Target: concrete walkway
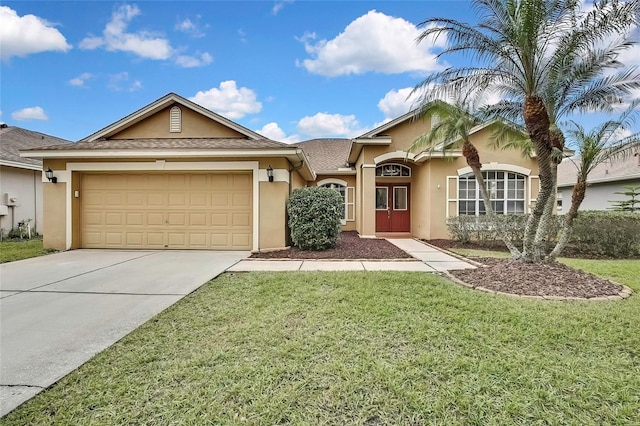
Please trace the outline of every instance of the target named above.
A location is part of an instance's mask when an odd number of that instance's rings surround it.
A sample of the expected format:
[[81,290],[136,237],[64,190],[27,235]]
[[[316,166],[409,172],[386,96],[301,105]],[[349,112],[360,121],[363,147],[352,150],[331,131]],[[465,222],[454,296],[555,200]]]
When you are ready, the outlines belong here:
[[244,259],[231,267],[226,271],[235,272],[274,271],[399,271],[436,272],[463,269],[472,269],[476,267],[433,247],[413,239],[388,239],[389,242],[413,256],[415,260],[374,261],[360,260],[278,260]]

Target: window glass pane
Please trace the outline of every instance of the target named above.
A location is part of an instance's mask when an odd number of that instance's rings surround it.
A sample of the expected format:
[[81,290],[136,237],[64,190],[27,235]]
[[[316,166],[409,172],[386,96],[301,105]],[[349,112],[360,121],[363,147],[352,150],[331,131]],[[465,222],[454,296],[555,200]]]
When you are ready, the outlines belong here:
[[386,187],[377,187],[376,190],[376,209],[380,209],[385,210],[388,208],[388,188]]
[[407,187],[394,187],[394,210],[407,210]]

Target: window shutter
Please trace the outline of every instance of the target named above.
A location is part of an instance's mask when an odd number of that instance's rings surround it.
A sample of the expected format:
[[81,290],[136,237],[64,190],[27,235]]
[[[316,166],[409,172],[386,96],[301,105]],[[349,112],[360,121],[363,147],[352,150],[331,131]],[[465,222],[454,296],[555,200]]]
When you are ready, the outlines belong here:
[[458,215],[458,176],[446,176],[446,194],[447,198],[446,203],[446,218],[455,217]]
[[346,190],[346,221],[355,221],[355,187],[347,187]]

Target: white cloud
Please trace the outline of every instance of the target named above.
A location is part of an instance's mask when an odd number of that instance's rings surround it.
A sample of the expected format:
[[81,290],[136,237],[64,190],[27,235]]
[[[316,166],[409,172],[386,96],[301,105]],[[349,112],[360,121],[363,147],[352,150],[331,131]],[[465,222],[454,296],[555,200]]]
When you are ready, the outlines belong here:
[[360,126],[354,115],[331,114],[319,112],[313,116],[306,116],[299,121],[297,126],[300,133],[310,137],[328,137],[333,136],[352,137],[363,133],[363,129]]
[[413,88],[411,87],[401,89],[388,91],[385,95],[377,104],[378,108],[384,113],[386,122],[396,118],[408,112],[417,106],[415,103],[419,97],[417,93],[411,94]]
[[312,73],[328,76],[333,76],[374,72],[390,74],[409,72],[427,72],[441,69],[442,65],[438,62],[434,50],[446,46],[446,37],[442,36],[437,39],[431,37],[416,45],[415,41],[421,32],[415,25],[401,18],[397,18],[372,10],[350,23],[343,32],[331,40],[323,40],[310,44],[316,37],[315,33],[308,33],[297,39],[304,43],[306,52],[313,58],[297,63]]
[[12,119],[17,121],[36,120],[48,120],[48,117],[43,109],[39,105],[34,107],[30,107],[22,109],[23,110],[16,111],[11,114]]
[[67,42],[65,37],[50,23],[43,19],[31,14],[20,17],[14,10],[6,6],[0,6],[0,58],[5,61],[14,56],[23,57],[30,54],[48,51],[60,51],[65,52],[73,47]]
[[206,52],[196,56],[184,55],[180,55],[175,58],[175,63],[180,66],[184,68],[200,67],[211,63],[213,60],[212,56]]
[[[185,19],[177,23],[175,27],[176,30],[187,34],[193,37],[198,38],[204,37],[206,35],[203,29],[199,23],[193,21],[189,18],[185,18]],[[197,16],[198,21],[201,16]]]
[[133,92],[142,89],[142,84],[140,80],[133,80],[132,82],[128,73],[129,72],[120,72],[122,73],[113,74],[108,76],[109,82],[107,86],[110,90],[118,92]]
[[273,15],[277,15],[279,12],[279,11],[283,9],[286,4],[290,4],[293,3],[293,0],[281,0],[283,1],[278,1],[274,2],[274,5],[272,9],[272,13]]
[[188,99],[226,117],[232,119],[238,119],[243,117],[248,114],[260,112],[262,108],[262,104],[258,101],[254,91],[245,87],[238,88],[234,80],[220,82],[219,88],[212,88],[206,91],[198,91],[195,96]]
[[90,73],[85,72],[78,76],[69,80],[69,84],[73,86],[81,87],[85,87],[85,83],[91,78],[94,76]]
[[118,51],[129,52],[146,59],[163,60],[169,59],[173,54],[173,50],[168,40],[162,37],[158,36],[146,31],[140,31],[136,33],[127,32],[127,28],[133,18],[140,14],[140,9],[135,5],[122,5],[113,12],[111,19],[104,28],[102,37],[89,36],[82,40],[80,44],[80,48],[90,50],[102,47],[110,51]]
[[258,133],[270,139],[282,142],[289,143],[294,143],[300,141],[299,136],[294,134],[295,135],[286,136],[286,134],[279,126],[276,122],[272,122],[265,125],[260,129],[255,131]]

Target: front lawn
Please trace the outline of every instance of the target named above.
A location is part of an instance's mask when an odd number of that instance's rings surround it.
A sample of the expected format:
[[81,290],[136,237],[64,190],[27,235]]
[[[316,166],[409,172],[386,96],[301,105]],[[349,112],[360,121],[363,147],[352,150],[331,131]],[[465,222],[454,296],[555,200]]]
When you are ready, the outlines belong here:
[[[640,336],[638,332],[640,296],[617,302],[571,302],[533,301],[491,295],[456,286],[441,277],[424,273],[358,272],[310,273],[228,273],[202,287],[3,419],[5,425],[70,424],[226,424],[390,424],[494,425],[517,424],[636,425],[640,423]],[[639,291],[640,262],[625,264],[590,261],[578,266],[597,270]],[[621,265],[629,271],[618,274]]]
[[22,240],[14,241],[12,240],[0,242],[0,263],[9,262],[34,257],[40,256],[54,252],[55,250],[43,248],[43,243],[41,238],[35,238],[28,240]]

